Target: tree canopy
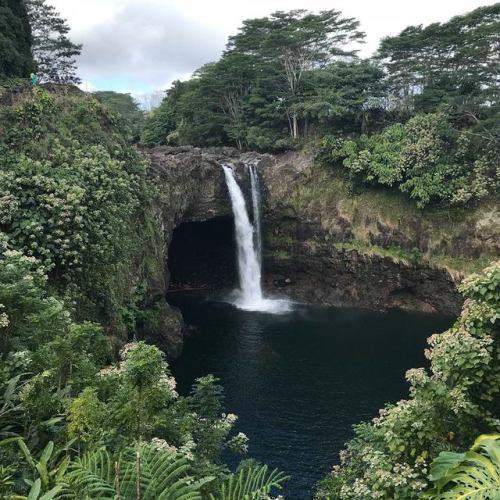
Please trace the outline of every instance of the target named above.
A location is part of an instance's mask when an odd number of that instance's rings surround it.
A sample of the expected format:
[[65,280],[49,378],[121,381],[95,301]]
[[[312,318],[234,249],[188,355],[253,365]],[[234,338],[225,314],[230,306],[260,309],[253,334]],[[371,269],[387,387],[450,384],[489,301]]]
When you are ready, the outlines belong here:
[[26,2],[33,38],[32,53],[37,65],[37,71],[41,82],[48,81],[59,83],[77,83],[81,82],[76,73],[76,57],[80,54],[82,46],[72,42],[68,36],[70,29],[65,19],[61,18],[55,7],[46,3],[46,0],[27,0]]
[[0,0],[0,78],[27,77],[34,67],[31,51],[32,37],[26,7],[23,1],[19,0]]
[[369,60],[356,57],[356,44],[363,41],[364,35],[355,19],[343,17],[339,11],[331,10],[316,14],[303,10],[276,12],[268,17],[246,20],[237,34],[231,37],[221,58],[200,68],[188,82],[174,82],[161,105],[147,120],[142,139],[145,144],[233,145],[241,149],[276,151],[302,147],[309,143],[319,146],[320,157],[330,166],[341,169],[356,187],[389,187],[407,193],[421,208],[433,204],[462,204],[480,200],[497,192],[500,182],[496,167],[499,161],[500,112],[499,107],[500,7],[499,3],[452,18],[449,22],[407,27],[399,35],[383,39],[375,56]]

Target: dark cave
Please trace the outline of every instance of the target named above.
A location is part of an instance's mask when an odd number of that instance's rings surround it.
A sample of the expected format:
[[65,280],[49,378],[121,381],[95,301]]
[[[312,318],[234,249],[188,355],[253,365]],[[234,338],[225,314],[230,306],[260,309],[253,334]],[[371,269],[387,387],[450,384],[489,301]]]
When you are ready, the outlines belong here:
[[217,290],[237,285],[237,268],[233,218],[229,216],[221,216],[201,222],[187,222],[180,225],[174,230],[168,253],[168,267],[170,274],[170,281],[169,290]]

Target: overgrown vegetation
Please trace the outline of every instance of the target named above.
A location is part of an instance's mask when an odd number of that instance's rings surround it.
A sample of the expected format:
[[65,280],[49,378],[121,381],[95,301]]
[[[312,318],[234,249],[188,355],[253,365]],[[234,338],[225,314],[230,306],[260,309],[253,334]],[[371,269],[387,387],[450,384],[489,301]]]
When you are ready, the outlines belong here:
[[[190,491],[195,499],[220,490],[231,475],[221,460],[221,451],[227,448],[234,453],[246,453],[248,439],[242,434],[230,435],[237,416],[223,414],[222,391],[213,376],[198,379],[188,397],[179,397],[163,355],[157,348],[142,342],[127,344],[120,350],[120,362],[104,367],[111,353],[109,339],[98,324],[89,322],[75,323],[63,301],[50,293],[44,268],[39,261],[16,250],[9,250],[3,237],[0,261],[0,327],[1,331],[0,412],[0,490],[3,499],[29,493],[30,498],[63,498],[114,498],[119,492],[122,498],[181,498]],[[249,463],[242,466],[254,486],[251,490],[268,492],[282,483],[283,475],[266,471]],[[236,475],[230,482],[239,482]]]
[[[465,280],[460,288],[466,299],[461,316],[449,331],[429,338],[429,348],[425,353],[430,362],[430,370],[422,368],[408,370],[406,377],[410,385],[410,398],[385,407],[372,422],[355,425],[355,437],[341,454],[341,465],[334,467],[332,474],[320,484],[317,498],[333,499],[386,498],[417,499],[429,486],[429,466],[431,461],[444,451],[460,452],[468,448],[478,435],[485,432],[496,432],[500,427],[500,345],[498,333],[498,321],[500,317],[500,263],[497,262],[480,273]],[[437,478],[436,463],[431,471],[433,480],[447,478],[444,483],[438,483],[435,487],[448,489],[452,482],[460,482],[456,469]],[[456,498],[450,495],[438,498]],[[500,487],[496,481],[496,490]]]
[[129,128],[134,142],[138,142],[144,125],[145,116],[143,111],[139,107],[139,105],[135,99],[129,94],[120,93],[111,91],[97,91],[92,94],[101,102],[102,102],[110,109],[119,116],[123,118],[126,124]]
[[105,107],[91,97],[77,91],[49,93],[41,88],[35,88],[25,94],[16,105],[0,107],[0,119],[3,127],[0,142],[1,169],[0,174],[0,228],[7,236],[11,245],[18,250],[41,261],[51,276],[51,284],[74,301],[79,316],[98,318],[123,338],[126,327],[122,309],[131,298],[126,298],[112,278],[123,267],[128,267],[130,273],[136,244],[134,224],[147,219],[146,209],[150,190],[146,177],[146,166],[129,144],[126,130],[120,127],[121,121]]

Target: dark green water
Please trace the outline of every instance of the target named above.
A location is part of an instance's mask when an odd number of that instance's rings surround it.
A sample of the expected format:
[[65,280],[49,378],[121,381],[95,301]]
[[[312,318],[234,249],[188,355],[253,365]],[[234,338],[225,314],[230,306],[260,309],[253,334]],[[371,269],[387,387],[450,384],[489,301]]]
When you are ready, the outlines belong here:
[[210,373],[220,378],[225,390],[227,411],[239,415],[236,431],[244,432],[250,439],[249,456],[286,472],[291,478],[286,485],[284,493],[287,499],[305,500],[312,498],[315,484],[338,462],[338,452],[352,435],[351,425],[374,417],[385,402],[394,402],[406,396],[408,388],[403,376],[407,368],[425,365],[423,351],[428,335],[445,330],[451,322],[449,318],[393,312],[385,314],[321,307],[299,306],[291,313],[276,315],[240,311],[227,304],[178,297],[172,301],[181,307],[186,323],[197,326],[196,333],[187,340],[183,355],[172,367],[181,391],[185,392],[195,378]]

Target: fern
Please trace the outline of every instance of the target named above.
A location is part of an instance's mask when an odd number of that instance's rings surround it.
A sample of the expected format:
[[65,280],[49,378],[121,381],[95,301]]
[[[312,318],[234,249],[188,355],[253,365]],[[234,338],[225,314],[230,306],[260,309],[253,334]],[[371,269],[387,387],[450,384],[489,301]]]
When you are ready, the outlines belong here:
[[210,494],[210,500],[262,500],[267,498],[273,488],[281,489],[281,484],[288,479],[283,473],[279,472],[275,469],[269,473],[267,465],[250,465],[242,468],[234,474],[231,474],[221,486],[220,494],[216,497]]
[[149,445],[141,444],[134,448],[128,448],[113,461],[107,451],[103,449],[85,455],[72,464],[69,479],[79,498],[107,500],[118,498],[122,500],[134,500],[138,498],[142,500],[201,500],[201,487],[214,479],[210,477],[195,481],[189,476],[190,464],[187,459],[170,453],[160,451]]
[[500,435],[483,435],[477,438],[472,448],[464,454],[443,452],[432,462],[430,479],[434,482],[434,487],[423,495],[421,499],[438,500],[500,500]]

